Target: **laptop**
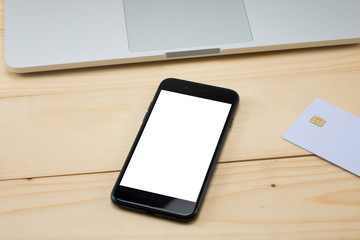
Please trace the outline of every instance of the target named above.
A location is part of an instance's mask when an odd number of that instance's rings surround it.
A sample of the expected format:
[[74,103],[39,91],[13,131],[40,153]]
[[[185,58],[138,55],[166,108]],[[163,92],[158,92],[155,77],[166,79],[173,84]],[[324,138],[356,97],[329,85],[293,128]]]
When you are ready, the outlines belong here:
[[232,54],[332,45],[360,43],[360,0],[208,0],[30,0],[5,0],[5,60],[8,70],[19,73],[118,64]]

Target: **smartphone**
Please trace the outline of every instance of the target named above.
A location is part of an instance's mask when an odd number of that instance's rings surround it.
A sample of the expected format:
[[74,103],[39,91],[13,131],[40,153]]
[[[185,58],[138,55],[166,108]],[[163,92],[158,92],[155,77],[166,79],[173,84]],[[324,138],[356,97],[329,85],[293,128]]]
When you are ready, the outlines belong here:
[[121,207],[172,219],[180,221],[189,221],[195,218],[198,212],[206,190],[239,101],[239,95],[233,90],[177,79],[170,78],[162,81],[151,103],[111,194],[112,202]]

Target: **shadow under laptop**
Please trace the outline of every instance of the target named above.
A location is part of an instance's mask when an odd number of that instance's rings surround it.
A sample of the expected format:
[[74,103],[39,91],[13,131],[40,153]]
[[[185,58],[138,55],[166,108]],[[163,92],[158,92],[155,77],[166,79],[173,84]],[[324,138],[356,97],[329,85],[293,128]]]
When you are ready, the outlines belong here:
[[265,58],[277,56],[296,55],[309,54],[310,52],[313,54],[322,53],[325,51],[342,51],[346,50],[351,51],[359,45],[357,44],[351,44],[347,45],[325,46],[318,47],[306,48],[291,49],[271,51],[256,52],[228,55],[220,55],[202,56],[189,58],[173,59],[166,59],[158,61],[144,62],[111,65],[90,67],[75,68],[27,73],[12,73],[19,76],[23,80],[38,78],[44,78],[51,77],[71,75],[89,75],[90,78],[92,74],[98,74],[104,72],[108,72],[126,70],[139,70],[143,71],[161,66],[173,66],[186,64],[187,65],[191,65],[195,63],[213,63],[219,61],[223,62],[226,61],[232,61],[235,59],[252,60],[256,58]]

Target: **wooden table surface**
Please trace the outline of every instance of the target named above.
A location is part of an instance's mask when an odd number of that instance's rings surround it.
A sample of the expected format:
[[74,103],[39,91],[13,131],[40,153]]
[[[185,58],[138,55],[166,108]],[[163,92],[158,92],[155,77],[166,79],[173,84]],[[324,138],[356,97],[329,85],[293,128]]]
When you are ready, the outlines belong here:
[[[360,117],[360,45],[340,46],[169,61],[25,74],[15,74],[7,71],[3,58],[3,15],[1,15],[0,34],[0,239],[80,239],[299,239],[360,239],[360,178],[337,167],[282,139],[282,134],[314,98],[321,98]],[[239,93],[241,101],[199,216],[194,222],[184,224],[126,211],[113,206],[110,200],[111,190],[142,121],[143,117],[159,83],[168,76],[231,88]]]

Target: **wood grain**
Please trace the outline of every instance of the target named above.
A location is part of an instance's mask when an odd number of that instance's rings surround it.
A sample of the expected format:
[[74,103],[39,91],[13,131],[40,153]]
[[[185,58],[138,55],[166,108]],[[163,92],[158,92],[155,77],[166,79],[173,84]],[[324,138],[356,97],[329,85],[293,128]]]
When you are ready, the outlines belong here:
[[0,31],[3,31],[4,29],[4,0],[0,0]]
[[218,165],[198,219],[188,224],[177,223],[120,209],[112,205],[109,195],[118,173],[91,174],[6,181],[0,181],[0,231],[3,239],[58,239],[223,239],[357,239],[360,235],[360,183],[358,178],[316,157],[301,157],[290,159],[228,163]]
[[4,64],[0,64],[0,166],[0,179],[6,179],[119,170],[128,152],[148,106],[160,81],[167,77],[176,77],[231,88],[240,94],[241,102],[220,160],[222,162],[245,160],[309,155],[309,153],[283,140],[281,136],[290,125],[315,97],[321,98],[359,116],[360,88],[360,45],[286,51],[273,53],[264,53],[139,64],[28,74],[14,74],[7,71]]
[[[7,71],[4,60],[4,36],[3,11],[4,1],[0,0],[0,239],[74,240],[93,239],[223,239],[360,239],[360,185],[359,178],[283,140],[281,136],[284,132],[314,98],[321,98],[360,117],[360,45],[354,45],[283,51],[123,65],[27,74],[15,74]],[[198,220],[188,224],[182,224],[122,210],[112,205],[110,201],[110,192],[148,106],[160,81],[170,76],[234,89],[240,94],[241,102]]]

